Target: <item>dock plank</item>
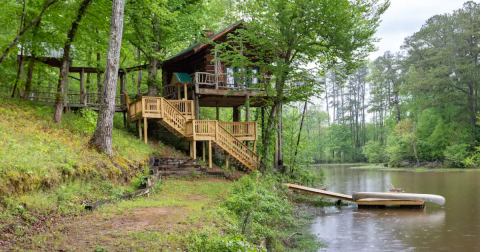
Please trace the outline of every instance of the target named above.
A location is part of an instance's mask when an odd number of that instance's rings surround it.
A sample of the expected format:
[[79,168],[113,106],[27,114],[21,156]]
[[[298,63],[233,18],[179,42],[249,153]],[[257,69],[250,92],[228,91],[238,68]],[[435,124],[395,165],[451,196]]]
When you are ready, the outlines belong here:
[[319,189],[307,187],[289,183],[284,183],[283,185],[287,186],[289,189],[302,191],[319,195],[326,197],[338,199],[347,201],[351,201],[354,202],[354,201],[351,195],[342,194]]

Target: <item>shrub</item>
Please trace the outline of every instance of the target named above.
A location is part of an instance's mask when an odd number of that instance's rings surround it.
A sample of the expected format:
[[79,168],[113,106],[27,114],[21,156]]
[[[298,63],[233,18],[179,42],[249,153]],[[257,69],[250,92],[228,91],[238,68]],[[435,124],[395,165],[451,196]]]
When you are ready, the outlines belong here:
[[235,183],[229,198],[222,205],[239,217],[238,229],[241,234],[246,236],[249,241],[257,244],[266,238],[272,247],[278,243],[279,231],[287,226],[293,226],[292,207],[291,203],[287,199],[284,188],[277,187],[278,184],[273,176],[265,176],[261,178],[259,172],[254,172],[249,176],[245,176]]
[[379,142],[372,141],[368,141],[363,148],[363,153],[367,159],[368,163],[377,163],[384,162],[385,160],[384,149]]
[[445,160],[451,165],[458,166],[462,166],[468,155],[467,147],[469,147],[465,144],[457,144],[455,145],[447,146],[444,152]]
[[198,233],[193,236],[189,246],[189,250],[193,252],[199,251],[200,252],[204,251],[215,252],[253,252],[264,251],[258,249],[252,244],[246,241],[245,237],[241,235],[228,235],[223,237],[219,236],[210,237],[204,233]]

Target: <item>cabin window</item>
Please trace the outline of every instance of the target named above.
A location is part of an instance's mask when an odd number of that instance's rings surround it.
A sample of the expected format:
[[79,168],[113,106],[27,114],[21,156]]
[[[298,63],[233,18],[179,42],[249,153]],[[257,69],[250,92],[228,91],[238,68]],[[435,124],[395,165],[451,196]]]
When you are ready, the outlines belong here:
[[226,66],[227,83],[227,87],[232,88],[236,88],[249,87],[251,83],[252,84],[256,84],[258,83],[258,79],[257,75],[259,71],[258,67],[253,67],[248,69],[248,75],[253,75],[250,79],[249,77],[247,82],[244,81],[242,77],[234,77],[235,73],[240,73],[244,71],[244,68],[239,68],[228,66]]
[[232,88],[235,86],[235,82],[234,73],[235,73],[234,68],[230,66],[226,66],[227,81],[226,79],[226,81],[227,87]]
[[258,67],[252,67],[251,69],[252,77],[250,82],[252,83],[250,84],[257,84],[258,82],[258,78],[257,76],[259,71]]

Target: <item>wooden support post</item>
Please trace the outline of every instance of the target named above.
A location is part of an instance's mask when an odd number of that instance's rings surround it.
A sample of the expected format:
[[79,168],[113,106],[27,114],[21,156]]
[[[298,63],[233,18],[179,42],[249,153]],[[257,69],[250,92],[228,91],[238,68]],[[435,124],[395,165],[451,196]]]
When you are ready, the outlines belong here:
[[219,121],[219,108],[218,101],[216,101],[216,120]]
[[176,85],[177,89],[177,96],[178,94],[177,100],[181,100],[181,94],[180,85],[178,84]]
[[197,158],[197,154],[196,156],[197,153],[196,146],[196,141],[192,141],[193,145],[193,159],[196,159]]
[[205,144],[206,144],[204,140],[202,143],[202,147],[203,161],[206,162],[206,154],[205,156],[206,152],[206,148]]
[[212,145],[211,140],[208,141],[209,149],[209,168],[212,168]]
[[237,107],[233,107],[233,121],[235,122],[239,122],[240,120],[240,112],[238,106]]
[[[120,94],[123,94],[124,92],[124,74],[120,74]],[[121,104],[122,104],[126,103],[124,102],[124,98],[122,95],[121,98]]]
[[246,95],[246,103],[245,101],[246,109],[246,114],[245,121],[248,122],[250,121],[250,112],[249,99],[249,95]]
[[225,159],[226,165],[227,170],[229,167],[229,158],[228,153],[226,156],[225,154],[226,161]]
[[141,120],[138,120],[137,123],[138,128],[139,132],[139,138],[142,139],[142,127]]
[[82,67],[80,74],[80,103],[84,105],[86,108],[86,91],[84,83],[84,70]]
[[187,100],[188,100],[187,89],[187,85],[184,81],[183,85],[184,93],[184,99]]
[[147,133],[147,119],[148,118],[144,117],[144,139],[146,144],[148,142]]
[[192,158],[193,158],[193,141],[190,141],[189,144],[189,157]]

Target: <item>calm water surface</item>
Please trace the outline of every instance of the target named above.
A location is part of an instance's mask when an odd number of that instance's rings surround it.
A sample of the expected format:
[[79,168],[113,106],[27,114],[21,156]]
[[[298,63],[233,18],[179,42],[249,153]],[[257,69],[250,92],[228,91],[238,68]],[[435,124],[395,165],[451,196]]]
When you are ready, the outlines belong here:
[[446,197],[446,205],[440,206],[428,202],[425,210],[401,210],[391,209],[369,210],[358,210],[356,206],[350,206],[339,209],[335,207],[327,208],[325,214],[316,218],[310,229],[310,233],[318,235],[328,247],[319,251],[476,251],[480,251],[480,172],[476,171],[429,172],[385,171],[377,169],[352,169],[347,166],[324,166],[328,180],[329,190],[341,193],[349,194],[362,191],[379,192],[386,191],[387,184],[391,183],[396,187],[401,187],[407,192],[416,193],[437,194]]

